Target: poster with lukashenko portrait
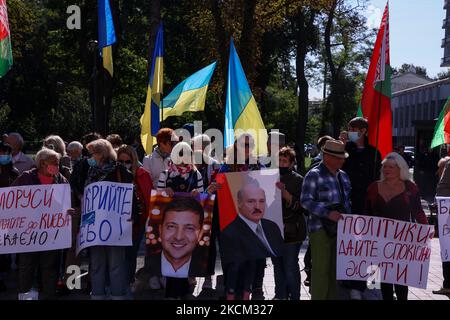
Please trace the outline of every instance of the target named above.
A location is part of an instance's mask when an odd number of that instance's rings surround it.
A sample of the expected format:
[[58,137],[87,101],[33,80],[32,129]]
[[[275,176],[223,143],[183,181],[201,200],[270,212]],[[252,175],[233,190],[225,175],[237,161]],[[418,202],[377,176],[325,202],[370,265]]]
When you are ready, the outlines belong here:
[[232,262],[261,259],[268,257],[282,255],[283,235],[282,204],[281,193],[276,184],[279,179],[279,169],[266,170],[226,173],[217,175],[216,180],[221,186],[218,192],[220,226],[221,232],[221,249],[223,249],[223,261]]

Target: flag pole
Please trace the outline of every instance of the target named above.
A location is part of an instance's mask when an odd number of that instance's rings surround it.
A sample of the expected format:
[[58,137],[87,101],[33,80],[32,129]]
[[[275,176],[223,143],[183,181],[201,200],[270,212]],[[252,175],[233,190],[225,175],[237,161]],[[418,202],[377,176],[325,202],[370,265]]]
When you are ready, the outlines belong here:
[[374,162],[373,179],[374,181],[376,176],[377,162],[378,155],[379,135],[379,125],[380,121],[381,107],[383,87],[383,82],[385,81],[380,81],[380,91],[378,104],[377,113],[377,121],[376,140],[375,153]]
[[161,91],[161,97],[160,101],[161,109],[161,114],[160,127],[162,127],[162,124],[164,120],[162,119],[164,119],[163,116],[163,98],[162,100],[163,95]]

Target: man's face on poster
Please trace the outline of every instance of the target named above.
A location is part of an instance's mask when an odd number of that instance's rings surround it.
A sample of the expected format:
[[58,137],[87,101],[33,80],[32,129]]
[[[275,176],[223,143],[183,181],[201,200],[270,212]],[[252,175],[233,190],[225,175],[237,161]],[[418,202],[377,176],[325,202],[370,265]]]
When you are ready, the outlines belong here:
[[163,222],[160,228],[160,234],[163,250],[166,257],[176,269],[180,267],[189,260],[199,240],[201,231],[201,227],[199,213],[187,210],[185,211],[166,211]]
[[246,185],[239,191],[238,196],[238,208],[240,213],[245,217],[251,221],[257,223],[261,220],[264,215],[266,207],[266,200],[265,193],[263,189],[255,185]]

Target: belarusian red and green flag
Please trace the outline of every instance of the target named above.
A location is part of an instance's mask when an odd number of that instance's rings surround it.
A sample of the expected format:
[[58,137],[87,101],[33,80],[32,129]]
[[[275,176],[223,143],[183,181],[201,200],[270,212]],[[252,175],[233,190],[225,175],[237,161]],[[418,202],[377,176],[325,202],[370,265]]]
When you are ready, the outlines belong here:
[[369,133],[368,131],[369,144],[378,148],[383,158],[392,150],[392,122],[391,99],[391,77],[392,71],[390,66],[389,43],[389,8],[387,3],[377,37],[362,95],[360,110],[358,110],[358,115],[362,115],[369,121]]
[[441,145],[450,143],[450,96],[446,102],[440,114],[434,130],[434,136],[431,143],[431,148],[433,148]]
[[10,32],[8,22],[8,17],[7,13],[6,0],[0,0],[0,78],[3,77],[12,66],[13,62],[12,51],[11,47]]

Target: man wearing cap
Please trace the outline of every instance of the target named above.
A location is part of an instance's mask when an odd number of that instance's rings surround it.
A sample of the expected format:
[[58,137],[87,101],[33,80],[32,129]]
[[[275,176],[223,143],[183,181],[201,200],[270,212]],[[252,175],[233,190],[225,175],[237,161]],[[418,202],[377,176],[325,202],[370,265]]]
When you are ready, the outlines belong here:
[[312,273],[311,288],[311,295],[313,300],[337,300],[336,261],[336,226],[333,222],[337,223],[342,217],[342,213],[351,214],[351,206],[350,197],[351,185],[347,174],[341,169],[348,154],[345,150],[345,146],[343,142],[336,140],[328,140],[322,149],[323,159],[319,165],[309,171],[305,176],[301,194],[301,205],[310,213],[308,219],[308,230],[310,234],[310,238],[312,259],[314,263],[314,269]]

